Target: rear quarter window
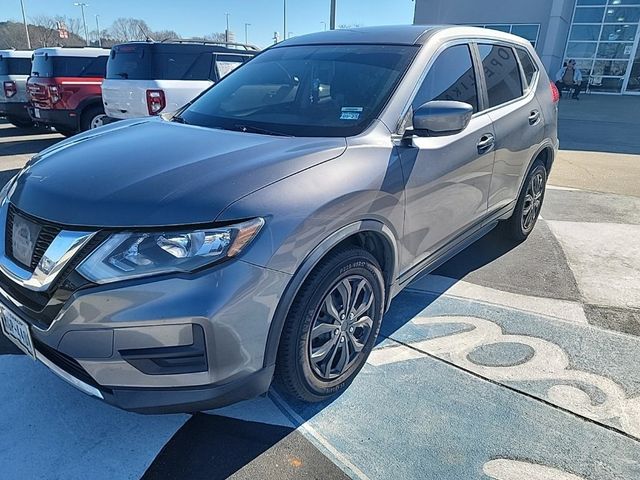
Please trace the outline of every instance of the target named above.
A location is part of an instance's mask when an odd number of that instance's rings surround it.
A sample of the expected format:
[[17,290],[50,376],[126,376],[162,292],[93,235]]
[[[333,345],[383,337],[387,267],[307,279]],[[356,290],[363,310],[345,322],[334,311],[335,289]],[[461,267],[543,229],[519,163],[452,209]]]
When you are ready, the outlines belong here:
[[0,56],[0,75],[29,75],[31,70],[31,59],[27,58],[18,58],[6,57]]
[[37,55],[34,59],[31,71],[31,75],[39,77],[104,77],[106,72],[107,56],[93,57],[82,57]]
[[538,71],[536,65],[531,57],[528,52],[520,48],[515,49],[519,60],[524,74],[526,85],[525,87],[528,88],[533,84],[535,77]]

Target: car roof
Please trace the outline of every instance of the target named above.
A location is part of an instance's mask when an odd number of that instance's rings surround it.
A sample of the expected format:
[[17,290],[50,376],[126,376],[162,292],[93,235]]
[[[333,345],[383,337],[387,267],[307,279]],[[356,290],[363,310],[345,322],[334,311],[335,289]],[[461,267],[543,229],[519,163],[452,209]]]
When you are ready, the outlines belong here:
[[36,56],[44,55],[53,56],[78,57],[96,57],[104,55],[109,55],[110,49],[91,47],[80,48],[60,47],[47,47],[37,49],[32,53]]
[[273,47],[322,44],[373,44],[396,45],[421,45],[438,32],[450,36],[500,40],[526,45],[528,41],[514,35],[490,29],[463,25],[394,25],[392,26],[382,26],[340,29],[322,32],[318,32],[289,39],[278,44]]
[[0,50],[0,56],[4,57],[5,58],[29,58],[33,55],[33,51],[29,50],[15,50],[12,49],[8,50]]
[[175,40],[165,40],[160,42],[142,41],[138,41],[126,42],[114,45],[114,48],[116,48],[128,45],[143,46],[150,48],[155,48],[172,49],[177,52],[181,50],[186,51],[221,52],[225,53],[244,54],[256,55],[261,50],[254,45],[229,42],[230,43],[192,40],[187,39],[185,40],[177,39]]

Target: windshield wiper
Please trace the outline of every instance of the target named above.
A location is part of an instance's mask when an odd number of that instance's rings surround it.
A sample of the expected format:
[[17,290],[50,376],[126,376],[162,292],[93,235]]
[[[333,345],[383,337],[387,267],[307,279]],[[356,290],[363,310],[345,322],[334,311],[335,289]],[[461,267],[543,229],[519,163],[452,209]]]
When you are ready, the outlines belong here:
[[116,73],[116,75],[121,77],[125,79],[128,79],[128,73],[124,73],[125,72],[121,73]]
[[239,124],[235,124],[232,128],[227,128],[230,130],[253,133],[263,134],[275,136],[286,136],[290,137],[291,135],[281,132],[271,130],[249,125]]
[[174,115],[171,119],[171,121],[178,123],[184,124],[188,124],[184,118],[177,115]]

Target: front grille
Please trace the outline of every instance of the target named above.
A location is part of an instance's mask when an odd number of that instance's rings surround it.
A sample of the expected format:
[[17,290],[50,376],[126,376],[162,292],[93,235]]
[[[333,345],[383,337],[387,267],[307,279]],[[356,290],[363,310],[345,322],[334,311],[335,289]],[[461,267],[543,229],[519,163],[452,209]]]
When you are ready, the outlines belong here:
[[[98,231],[87,243],[68,263],[47,291],[38,292],[19,285],[0,272],[0,287],[10,296],[22,305],[20,309],[26,318],[30,320],[40,328],[45,329],[49,327],[69,298],[79,290],[95,286],[92,282],[88,281],[75,270],[79,263],[107,238],[110,233],[103,231]],[[5,255],[17,262],[13,255],[11,238],[14,216],[18,214],[37,224],[41,227],[31,260],[31,272],[35,269],[46,250],[53,240],[64,227],[31,216],[20,211],[10,204],[7,214],[5,245]]]
[[40,226],[40,230],[33,252],[30,265],[25,265],[29,270],[33,272],[37,266],[45,252],[49,246],[62,229],[60,226],[52,224],[36,218],[17,210],[13,204],[9,204],[5,232],[5,252],[8,257],[20,263],[13,255],[13,240],[12,242],[14,219],[16,214],[36,223]]

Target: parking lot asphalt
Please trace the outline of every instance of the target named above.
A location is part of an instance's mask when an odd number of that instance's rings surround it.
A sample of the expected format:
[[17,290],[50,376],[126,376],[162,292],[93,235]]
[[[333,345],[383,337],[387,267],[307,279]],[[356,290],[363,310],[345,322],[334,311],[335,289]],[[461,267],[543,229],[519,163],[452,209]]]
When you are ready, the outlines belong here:
[[[17,351],[0,337],[0,445],[1,477],[12,478],[311,478],[542,479],[559,480],[640,478],[640,213],[640,194],[621,194],[617,189],[569,188],[562,182],[554,186],[552,175],[541,218],[532,236],[519,246],[504,241],[496,230],[429,275],[423,276],[395,299],[384,320],[379,343],[362,372],[347,391],[334,401],[315,405],[300,404],[273,391],[263,397],[215,411],[192,415],[142,416],[119,411],[83,395]],[[0,181],[4,182],[34,153],[63,138],[58,134],[25,132],[0,123]]]

